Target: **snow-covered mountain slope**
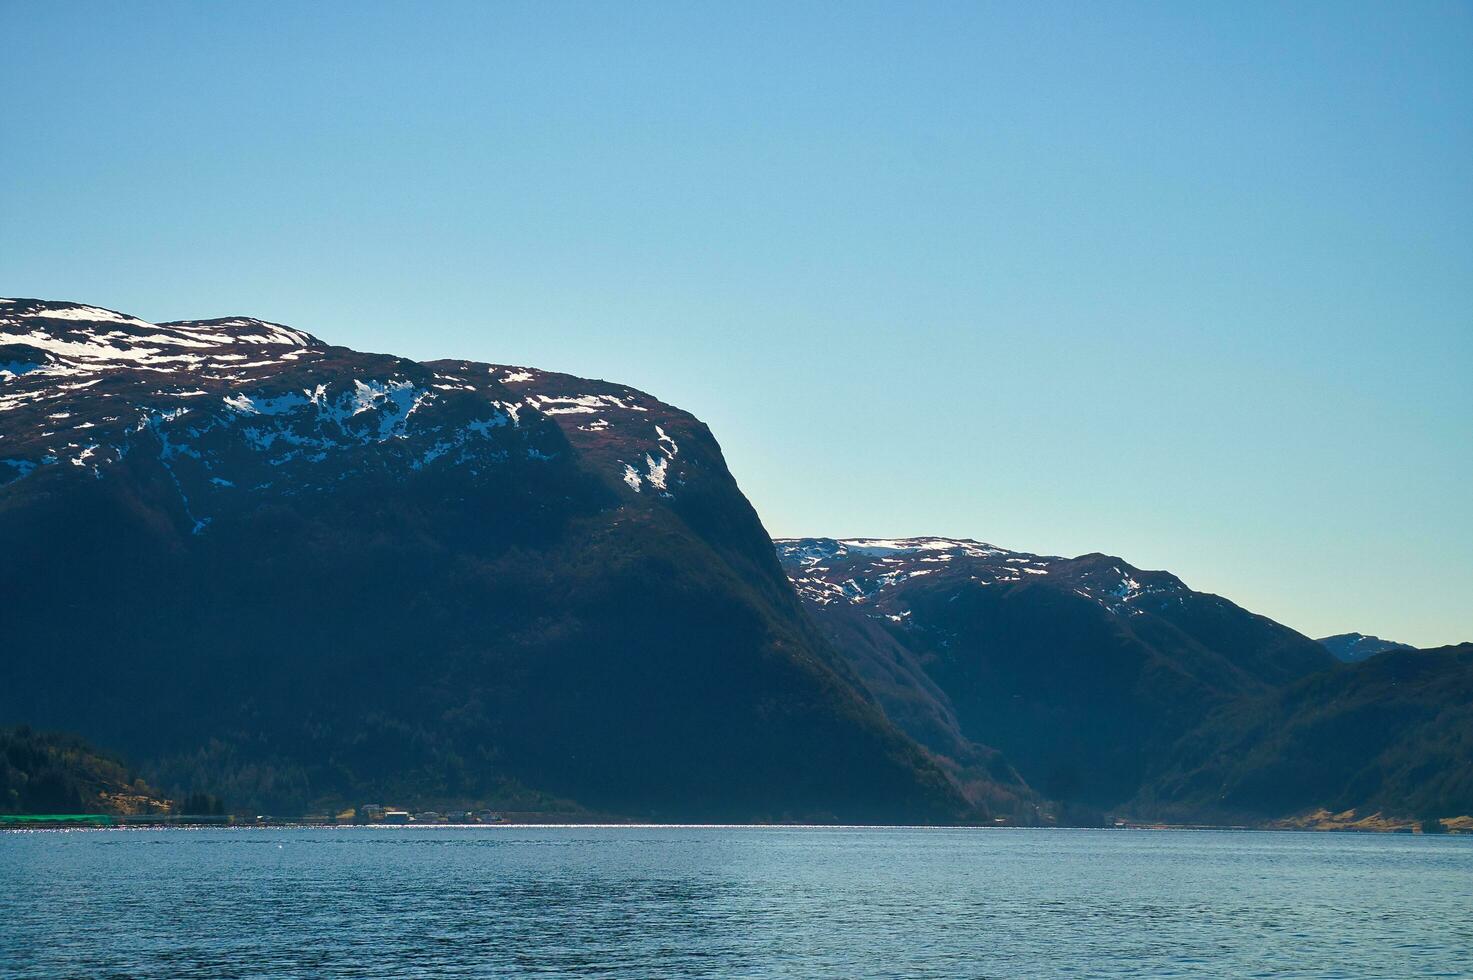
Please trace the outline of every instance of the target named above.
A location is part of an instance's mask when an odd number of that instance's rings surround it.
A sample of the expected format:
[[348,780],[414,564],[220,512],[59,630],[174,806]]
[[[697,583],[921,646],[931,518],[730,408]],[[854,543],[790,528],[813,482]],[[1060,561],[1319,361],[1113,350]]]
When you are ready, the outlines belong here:
[[777,539],[778,554],[800,595],[815,604],[847,603],[866,607],[878,616],[897,617],[901,612],[890,608],[900,594],[897,585],[926,576],[937,576],[939,581],[962,581],[979,586],[1005,585],[1047,576],[1113,613],[1132,616],[1173,603],[1182,604],[1191,590],[1170,573],[1142,571],[1103,554],[1071,559],[1012,551],[968,539],[926,537],[895,539],[839,539],[817,538]]
[[75,303],[14,299],[0,302],[0,605],[0,719],[78,732],[129,756],[182,792],[206,791],[274,811],[391,796],[488,801],[507,786],[528,787],[602,811],[668,819],[951,820],[974,813],[947,775],[875,707],[806,617],[707,427],[689,414],[625,386],[528,368],[455,360],[424,362],[336,347],[300,330],[245,317],[158,323]]
[[609,485],[652,497],[671,499],[685,481],[679,438],[694,420],[633,389],[526,368],[453,361],[425,364],[331,346],[300,330],[245,317],[153,324],[117,312],[68,303],[0,299],[0,485],[50,467],[78,467],[99,480],[107,469],[133,452],[155,453],[173,478],[193,532],[204,532],[217,514],[242,494],[272,490],[295,493],[324,489],[372,468],[405,474],[434,467],[463,467],[470,476],[513,458],[548,462],[571,448],[601,459]]
[[1141,570],[1116,557],[1094,554],[1071,558],[1012,551],[969,539],[782,538],[774,543],[783,567],[811,613],[894,720],[934,751],[951,758],[965,756],[969,745],[1000,749],[1033,788],[1055,799],[1108,806],[1129,798],[1172,742],[1218,703],[1331,667],[1333,660],[1317,643],[1217,596],[1195,592],[1169,572]]

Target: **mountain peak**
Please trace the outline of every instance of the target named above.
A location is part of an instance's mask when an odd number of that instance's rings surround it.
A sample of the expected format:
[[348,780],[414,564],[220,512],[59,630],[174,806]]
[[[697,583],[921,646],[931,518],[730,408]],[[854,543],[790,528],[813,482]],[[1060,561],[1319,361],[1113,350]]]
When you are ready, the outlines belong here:
[[1327,649],[1340,661],[1350,663],[1362,661],[1378,654],[1393,650],[1409,650],[1415,648],[1410,645],[1356,632],[1349,632],[1317,639],[1319,643]]
[[89,365],[99,368],[117,364],[177,364],[199,363],[215,349],[240,345],[300,347],[321,347],[323,342],[303,331],[251,317],[239,316],[154,323],[114,310],[67,301],[54,301],[26,298],[0,299],[0,345],[26,345],[45,351],[53,358],[76,366]]
[[930,537],[890,538],[776,538],[777,553],[800,595],[822,605],[841,600],[854,604],[877,604],[905,581],[933,575],[928,581],[965,581],[979,586],[1023,584],[1049,578],[1119,614],[1134,615],[1142,610],[1141,600],[1171,601],[1190,590],[1170,573],[1142,571],[1120,559],[1097,553],[1072,559],[1009,550],[968,538]]
[[243,315],[153,323],[118,311],[74,302],[11,297],[0,304],[0,487],[37,474],[45,481],[63,473],[103,480],[115,465],[139,450],[161,461],[180,497],[180,513],[194,533],[203,533],[231,502],[255,490],[296,493],[373,473],[391,477],[464,465],[473,479],[503,468],[513,459],[543,465],[577,450],[617,494],[671,501],[703,462],[708,432],[689,415],[629,387],[528,368],[458,360],[423,362],[332,346],[294,327]]
[[283,324],[246,316],[229,316],[217,318],[160,322],[157,326],[166,330],[176,330],[199,336],[216,339],[221,343],[280,344],[290,346],[309,347],[324,346],[324,342],[311,334]]

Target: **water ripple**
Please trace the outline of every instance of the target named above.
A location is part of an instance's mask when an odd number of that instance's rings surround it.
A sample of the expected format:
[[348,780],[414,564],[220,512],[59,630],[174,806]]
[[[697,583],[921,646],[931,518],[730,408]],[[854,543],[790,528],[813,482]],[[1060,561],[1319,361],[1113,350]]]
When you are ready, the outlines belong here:
[[1306,834],[777,828],[492,828],[416,829],[109,831],[0,834],[0,976],[20,978],[67,976],[138,977],[735,977],[1302,976],[1309,977],[1460,976],[1473,958],[1473,839]]

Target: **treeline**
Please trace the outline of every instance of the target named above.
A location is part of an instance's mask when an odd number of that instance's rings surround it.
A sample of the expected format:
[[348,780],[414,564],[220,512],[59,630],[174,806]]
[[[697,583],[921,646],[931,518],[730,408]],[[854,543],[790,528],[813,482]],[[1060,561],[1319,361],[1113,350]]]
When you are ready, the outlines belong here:
[[1140,798],[1144,810],[1221,817],[1283,816],[1320,808],[1335,812],[1353,809],[1419,818],[1431,829],[1437,818],[1473,814],[1473,643],[1436,649],[1393,651],[1317,674],[1263,696],[1225,706],[1177,746],[1171,767]]
[[159,801],[157,792],[133,773],[118,759],[99,752],[77,736],[51,732],[37,732],[25,725],[0,729],[0,813],[21,814],[107,813],[116,811],[118,798],[140,798]]
[[[371,712],[339,726],[326,715],[267,734],[237,732],[215,737],[193,751],[148,760],[145,770],[151,781],[191,806],[190,801],[207,793],[229,802],[236,814],[267,814],[289,818],[312,812],[335,812],[371,801],[392,800],[424,809],[446,808],[575,813],[583,809],[573,801],[527,787],[509,774],[494,747],[467,745],[455,738],[455,719],[441,717],[436,724],[412,724]],[[206,815],[209,810],[178,811]]]
[[0,729],[0,814],[169,814],[195,816],[224,816],[227,812],[224,801],[216,795],[197,791],[180,794],[172,802],[118,758],[94,747],[79,736],[66,733],[38,731],[23,725]]

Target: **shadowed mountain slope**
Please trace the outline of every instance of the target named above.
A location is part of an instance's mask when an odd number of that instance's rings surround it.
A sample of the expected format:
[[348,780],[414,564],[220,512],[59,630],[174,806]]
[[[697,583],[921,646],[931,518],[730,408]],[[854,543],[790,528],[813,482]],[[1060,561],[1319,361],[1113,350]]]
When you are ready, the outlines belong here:
[[1142,810],[1168,815],[1184,813],[1221,820],[1279,817],[1311,810],[1379,812],[1409,817],[1451,817],[1473,814],[1473,643],[1430,650],[1394,650],[1303,679],[1284,688],[1225,706],[1177,745],[1163,775],[1147,785],[1136,805]]
[[776,542],[785,569],[810,611],[895,721],[935,752],[963,761],[976,746],[1000,750],[1031,787],[1057,800],[1089,807],[1111,807],[1129,800],[1177,740],[1221,704],[1333,667],[1335,660],[1316,642],[1214,595],[1194,592],[1170,573],[1141,571],[1118,558],[1093,554],[1072,559],[1015,552],[962,538],[850,539],[805,538]]
[[158,324],[71,302],[0,300],[0,593],[4,598],[0,719],[79,731],[178,785],[220,793],[237,805],[299,810],[312,801],[394,796],[475,800],[537,790],[602,811],[661,819],[960,820],[974,814],[946,773],[884,717],[802,613],[753,510],[737,488],[707,427],[688,414],[624,386],[529,369],[451,360],[426,363],[332,346],[296,329],[243,317]]

